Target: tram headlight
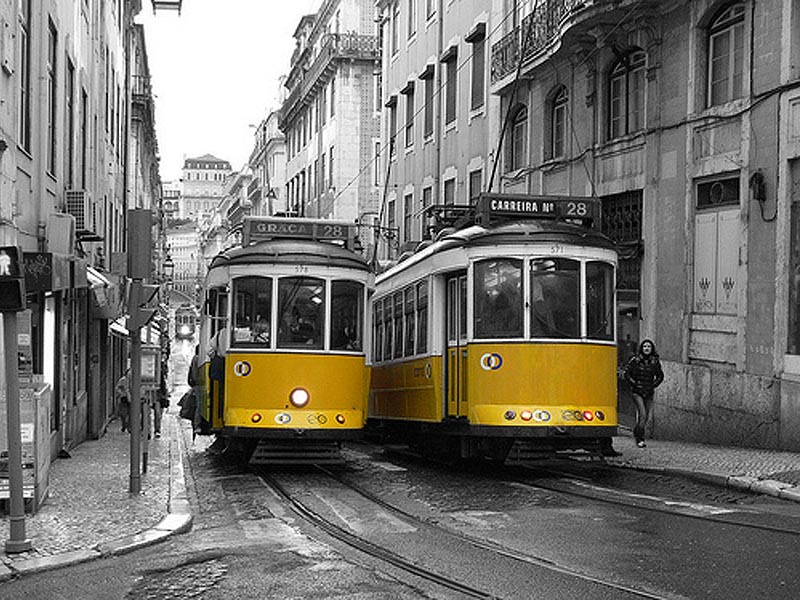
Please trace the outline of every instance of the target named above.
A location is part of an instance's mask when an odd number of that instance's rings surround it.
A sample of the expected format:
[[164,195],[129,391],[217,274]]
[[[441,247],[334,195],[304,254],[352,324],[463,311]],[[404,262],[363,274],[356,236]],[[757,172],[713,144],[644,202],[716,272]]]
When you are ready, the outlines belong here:
[[294,389],[290,393],[289,398],[291,403],[296,407],[301,408],[307,405],[310,399],[310,395],[308,391],[303,388],[299,387]]
[[531,420],[533,415],[531,411],[529,410],[523,410],[520,414],[521,419],[524,421],[529,421]]
[[343,425],[344,423],[345,425],[346,420],[345,416],[342,414],[337,414],[335,418],[337,422],[338,423]]

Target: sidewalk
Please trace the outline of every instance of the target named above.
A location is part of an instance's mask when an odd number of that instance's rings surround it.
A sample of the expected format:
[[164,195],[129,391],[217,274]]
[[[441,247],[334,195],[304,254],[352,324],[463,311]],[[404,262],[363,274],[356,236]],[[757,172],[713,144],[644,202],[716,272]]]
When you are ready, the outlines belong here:
[[150,439],[148,446],[148,468],[141,478],[141,495],[130,495],[130,434],[120,432],[119,420],[112,422],[102,439],[86,441],[70,451],[72,457],[55,460],[50,466],[49,495],[36,515],[26,514],[26,535],[33,545],[31,551],[6,555],[4,542],[10,538],[8,513],[0,515],[0,582],[18,575],[50,569],[111,555],[122,554],[160,541],[171,535],[189,530],[192,522],[184,481],[181,428],[183,424],[177,413],[179,409],[174,394],[170,408],[163,413],[162,437]]
[[[148,472],[142,476],[142,493],[136,497],[129,495],[129,436],[119,432],[119,422],[113,422],[105,436],[99,440],[85,442],[73,450],[71,459],[58,459],[51,465],[49,497],[37,513],[26,517],[26,533],[33,546],[33,550],[17,555],[6,555],[0,545],[0,583],[15,576],[123,553],[161,541],[171,535],[189,530],[192,523],[184,480],[182,429],[190,426],[176,414],[178,410],[174,394],[169,412],[165,412],[161,438],[150,441]],[[646,449],[637,448],[628,430],[623,430],[613,443],[622,456],[608,459],[608,463],[616,466],[695,477],[714,484],[766,494],[800,502],[800,453],[730,448],[649,439]],[[8,539],[8,515],[0,515],[0,544]]]

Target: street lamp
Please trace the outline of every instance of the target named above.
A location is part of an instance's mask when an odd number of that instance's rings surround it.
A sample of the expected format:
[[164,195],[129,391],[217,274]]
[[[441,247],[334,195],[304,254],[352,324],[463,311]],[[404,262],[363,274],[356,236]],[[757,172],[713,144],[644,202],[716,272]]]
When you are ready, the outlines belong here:
[[173,260],[170,255],[167,255],[164,260],[162,266],[162,271],[165,279],[168,283],[172,283],[174,273],[175,265]]

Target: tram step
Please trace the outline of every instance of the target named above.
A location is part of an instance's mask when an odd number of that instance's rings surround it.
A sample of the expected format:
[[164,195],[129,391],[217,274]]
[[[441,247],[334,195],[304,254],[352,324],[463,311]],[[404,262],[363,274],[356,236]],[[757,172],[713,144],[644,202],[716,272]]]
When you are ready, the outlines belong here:
[[582,444],[579,448],[572,444],[554,444],[517,440],[507,454],[504,465],[519,465],[541,460],[551,459],[560,456],[582,456],[594,459],[601,457],[600,448],[598,442]]
[[316,443],[312,442],[290,442],[286,443],[262,440],[257,445],[249,461],[250,465],[291,465],[314,464],[343,464],[345,461],[338,444],[334,442],[327,443],[323,442]]

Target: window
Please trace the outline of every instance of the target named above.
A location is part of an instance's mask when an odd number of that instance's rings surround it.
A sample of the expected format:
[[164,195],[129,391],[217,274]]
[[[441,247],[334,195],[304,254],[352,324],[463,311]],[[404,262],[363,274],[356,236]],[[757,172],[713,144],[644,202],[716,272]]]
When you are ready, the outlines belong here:
[[390,46],[392,57],[399,51],[399,39],[400,11],[399,0],[394,3],[392,7],[391,32],[391,46]]
[[609,138],[613,139],[643,129],[644,125],[645,85],[645,70],[646,56],[643,51],[634,51],[622,58],[613,68],[609,77]]
[[56,161],[56,150],[57,146],[56,139],[57,99],[57,47],[58,35],[54,25],[51,20],[48,24],[48,39],[46,73],[47,81],[47,145],[46,168],[49,173],[54,174]]
[[323,349],[325,322],[324,316],[325,306],[325,285],[323,280],[314,278],[297,277],[281,278],[278,284],[278,347],[287,348]]
[[519,105],[514,110],[512,114],[510,129],[510,135],[506,145],[506,170],[510,171],[522,168],[526,165],[527,159],[526,145],[527,125],[527,109],[525,105]]
[[432,203],[432,187],[425,187],[422,192],[422,203],[420,217],[420,239],[426,239],[430,238],[427,226],[427,214],[426,209],[430,207]]
[[389,235],[394,236],[397,230],[396,227],[396,203],[394,197],[388,201],[387,206],[387,226],[389,230]]
[[393,295],[394,303],[394,310],[393,314],[394,324],[393,328],[395,337],[392,356],[395,358],[401,358],[403,354],[403,302],[404,296],[402,292],[398,292]]
[[469,172],[469,194],[470,204],[475,204],[479,195],[480,195],[482,186],[482,169]]
[[331,117],[335,116],[335,98],[336,100],[335,91],[335,73],[330,82],[330,115]]
[[483,106],[485,97],[485,38],[475,41],[472,45],[471,93],[471,99],[470,106],[471,110],[476,110]]
[[81,103],[80,107],[81,113],[81,133],[80,166],[81,188],[85,189],[87,185],[87,171],[88,167],[87,162],[89,131],[89,114],[88,95],[86,89],[81,87]]
[[433,134],[434,95],[434,81],[432,75],[424,80],[424,128],[423,132],[425,138],[430,138]]
[[737,280],[739,253],[739,176],[701,181],[696,186],[696,202],[694,258],[694,312],[737,315],[739,287]]
[[416,30],[416,4],[417,0],[407,0],[408,18],[408,22],[407,37],[410,38],[415,34]]
[[75,68],[73,63],[68,57],[66,61],[67,66],[65,98],[65,121],[66,137],[65,146],[66,150],[65,169],[66,187],[71,190],[74,186],[75,148]]
[[430,19],[435,13],[436,7],[436,0],[425,0],[426,4],[426,19]]
[[384,329],[383,302],[381,299],[373,303],[373,313],[375,316],[373,342],[373,349],[374,359],[377,363],[383,359]]
[[393,335],[392,300],[392,296],[387,296],[383,301],[383,321],[384,325],[383,346],[382,356],[384,360],[391,360],[392,356]]
[[550,158],[557,158],[565,155],[566,146],[567,124],[568,96],[566,88],[562,86],[554,96],[550,108],[550,146],[549,150]]
[[381,146],[380,142],[375,142],[374,157],[374,179],[373,184],[378,187],[381,183],[381,171],[380,169],[381,165],[380,160]]
[[416,350],[417,354],[422,354],[427,352],[428,322],[428,287],[427,280],[416,284],[416,292],[417,296],[416,300],[417,316],[416,320],[417,330],[416,338],[417,342],[417,346]]
[[234,319],[234,326],[232,340],[232,346],[249,347],[269,347],[271,338],[272,279],[263,277],[246,277],[233,280],[233,291],[234,305],[233,309]]
[[455,204],[456,186],[456,178],[452,178],[444,181],[444,192],[443,194],[444,204]]
[[586,264],[586,293],[587,327],[586,338],[593,339],[612,341],[614,337],[614,270],[611,264],[593,261]]
[[727,102],[742,96],[743,92],[744,32],[744,3],[737,3],[726,8],[714,19],[709,29],[708,62],[708,105],[713,106]]
[[454,122],[456,118],[457,96],[457,66],[456,55],[454,54],[445,64],[446,75],[445,94],[445,124],[446,126]]
[[406,92],[406,113],[405,136],[405,146],[408,147],[412,146],[414,142],[414,125],[415,101],[414,88],[412,87]]
[[389,127],[388,135],[390,142],[390,160],[395,158],[396,152],[397,117],[396,101],[389,105],[389,118],[388,129]]
[[333,281],[331,288],[331,350],[350,351],[361,351],[363,340],[362,326],[363,318],[364,286],[358,282],[344,281]]
[[404,241],[409,241],[413,239],[412,229],[413,207],[413,192],[404,196],[404,212],[403,235]]
[[531,261],[530,270],[531,299],[530,303],[531,337],[558,338],[580,338],[580,263],[574,260],[557,258],[540,258]]
[[334,180],[334,146],[331,146],[329,150],[329,166],[328,189],[335,189]]
[[496,338],[520,338],[523,334],[523,301],[522,278],[522,260],[501,258],[476,262],[474,268],[474,336],[479,339]]
[[415,319],[415,288],[413,285],[406,288],[404,292],[404,305],[405,323],[404,346],[404,356],[413,356],[415,353],[415,332],[416,328]]
[[19,144],[26,152],[31,152],[31,0],[22,0],[19,21],[20,58],[19,93]]

